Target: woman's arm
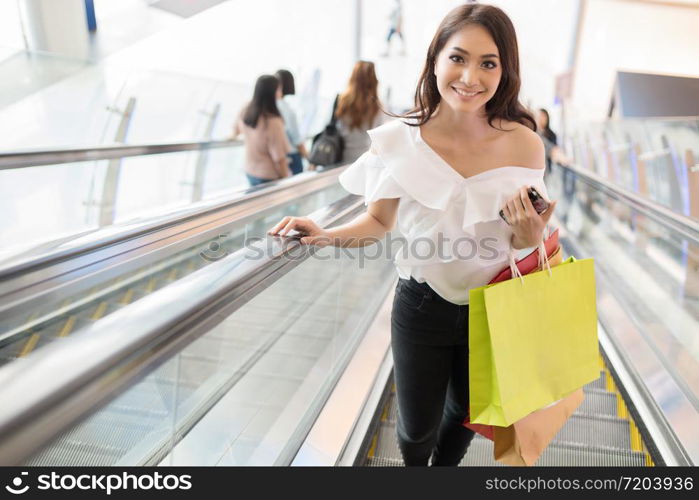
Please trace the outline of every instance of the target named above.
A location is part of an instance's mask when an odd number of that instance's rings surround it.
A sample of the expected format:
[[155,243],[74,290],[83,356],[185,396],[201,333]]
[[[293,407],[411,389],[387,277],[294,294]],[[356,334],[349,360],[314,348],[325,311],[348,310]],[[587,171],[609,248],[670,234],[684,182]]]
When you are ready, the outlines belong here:
[[301,243],[322,246],[332,245],[347,248],[361,247],[377,242],[389,231],[394,228],[400,199],[383,199],[370,203],[367,210],[348,223],[325,231],[307,217],[285,217],[268,232],[272,235],[286,235],[290,230],[295,230],[305,235],[301,239]]
[[281,158],[275,163],[275,167],[278,173],[280,178],[283,178],[291,176],[291,172],[288,166],[288,158],[285,156]]
[[330,238],[339,242],[341,246],[349,248],[362,247],[376,242],[385,236],[385,234],[394,228],[397,215],[397,211],[400,199],[397,198],[393,199],[383,199],[370,203],[366,211],[347,224],[328,230]]
[[297,146],[298,151],[302,157],[307,159],[308,157],[308,152],[304,142],[300,142]]

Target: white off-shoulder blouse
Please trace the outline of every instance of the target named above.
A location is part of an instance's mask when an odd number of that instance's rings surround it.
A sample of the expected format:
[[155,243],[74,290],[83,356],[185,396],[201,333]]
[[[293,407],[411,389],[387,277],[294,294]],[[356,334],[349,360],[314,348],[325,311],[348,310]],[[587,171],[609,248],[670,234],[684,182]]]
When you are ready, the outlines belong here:
[[502,166],[465,178],[455,170],[422,140],[419,129],[396,120],[369,131],[372,148],[360,157],[339,176],[340,183],[348,192],[365,196],[365,204],[387,198],[400,198],[397,225],[404,241],[403,247],[398,251],[399,244],[392,244],[389,249],[395,256],[394,260],[400,277],[426,283],[445,299],[456,304],[468,304],[470,289],[485,285],[508,264],[512,231],[498,214],[507,199],[515,194],[522,185],[533,186],[548,200],[548,195],[543,180],[544,170],[518,166]]

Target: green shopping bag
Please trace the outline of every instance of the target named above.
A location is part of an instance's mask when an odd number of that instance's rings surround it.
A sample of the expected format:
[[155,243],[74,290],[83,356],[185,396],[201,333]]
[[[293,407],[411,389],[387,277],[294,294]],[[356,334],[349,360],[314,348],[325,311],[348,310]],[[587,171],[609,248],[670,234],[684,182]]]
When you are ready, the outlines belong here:
[[599,361],[595,288],[593,259],[576,260],[572,257],[555,267],[506,281],[470,290],[469,321],[469,399],[471,422],[506,427],[532,412],[557,401],[579,388],[599,377]]

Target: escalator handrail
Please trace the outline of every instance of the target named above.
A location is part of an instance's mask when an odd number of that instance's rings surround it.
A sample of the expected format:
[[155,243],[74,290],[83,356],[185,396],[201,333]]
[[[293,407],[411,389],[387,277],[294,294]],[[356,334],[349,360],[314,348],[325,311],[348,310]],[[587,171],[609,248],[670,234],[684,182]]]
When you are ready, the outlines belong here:
[[245,204],[255,199],[288,190],[290,200],[294,198],[294,190],[301,184],[314,181],[322,182],[326,177],[333,178],[342,172],[342,166],[315,172],[309,172],[274,181],[250,188],[244,188],[232,194],[240,194],[233,199],[205,201],[172,214],[151,218],[142,222],[128,222],[121,225],[110,225],[106,231],[99,230],[75,235],[79,242],[74,244],[61,242],[57,247],[35,255],[28,255],[24,250],[20,259],[10,259],[4,263],[0,261],[0,282],[70,259],[78,258],[101,248],[118,244],[145,234],[156,232],[214,212]]
[[8,151],[0,152],[0,170],[14,169],[90,161],[116,159],[129,157],[192,151],[199,151],[218,148],[239,147],[243,145],[243,141],[237,140],[214,140],[208,141],[136,144],[130,145],[118,144],[83,147],[78,147]]
[[[64,430],[112,399],[120,392],[181,350],[187,344],[203,334],[317,251],[317,247],[303,247],[298,241],[267,237],[199,270],[132,304],[119,310],[66,338],[0,368],[0,407],[0,465],[19,464]],[[343,223],[364,210],[363,197],[349,195],[309,215],[323,228]]]
[[561,168],[569,170],[583,181],[596,189],[621,201],[631,208],[651,218],[664,226],[669,227],[686,237],[695,244],[699,244],[699,220],[679,214],[660,204],[605,179],[596,173],[575,164],[568,165],[556,164]]

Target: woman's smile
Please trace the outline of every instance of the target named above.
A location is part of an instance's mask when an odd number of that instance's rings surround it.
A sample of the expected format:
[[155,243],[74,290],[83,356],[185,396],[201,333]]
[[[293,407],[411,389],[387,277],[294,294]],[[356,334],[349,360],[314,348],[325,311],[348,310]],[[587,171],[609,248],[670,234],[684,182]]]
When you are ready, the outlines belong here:
[[452,90],[458,95],[461,100],[468,101],[472,99],[478,95],[483,93],[485,91],[472,91],[457,87],[451,86]]

